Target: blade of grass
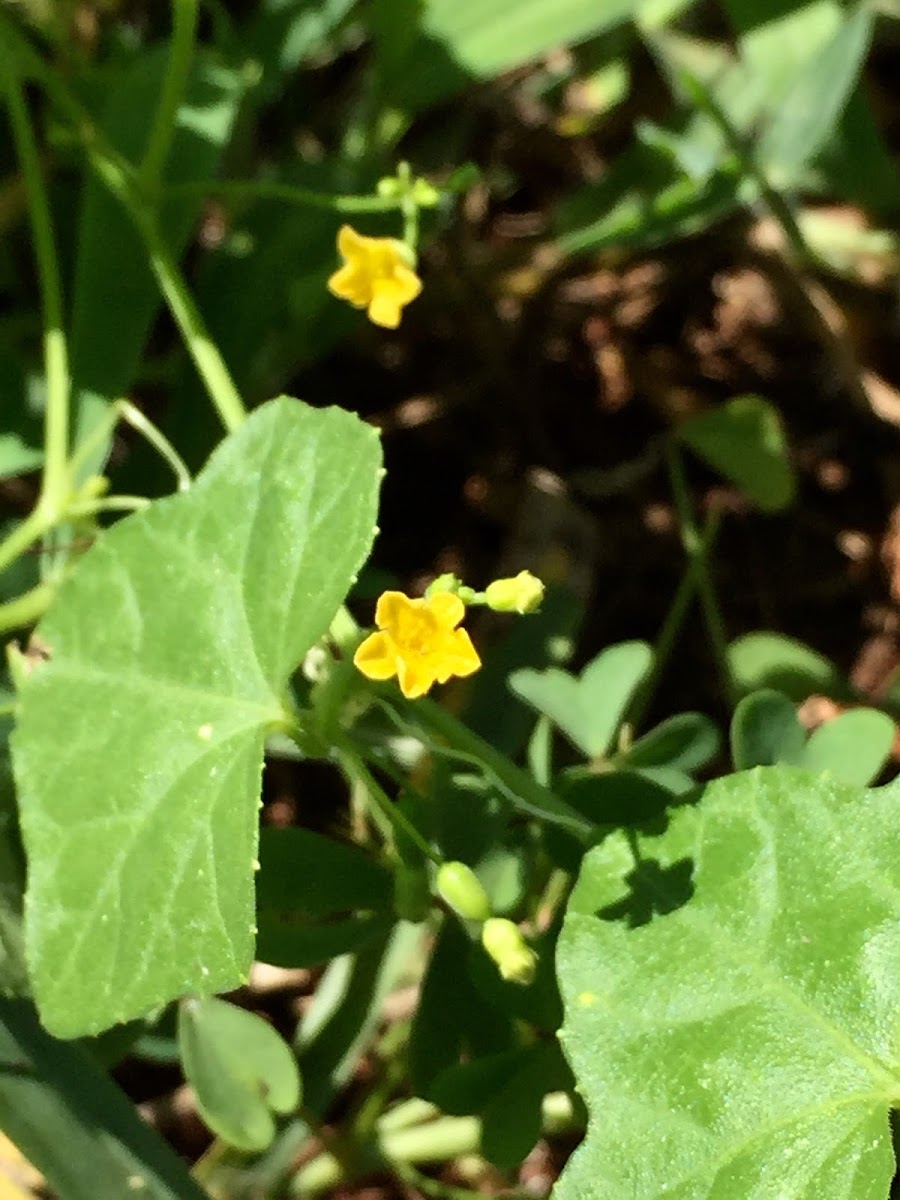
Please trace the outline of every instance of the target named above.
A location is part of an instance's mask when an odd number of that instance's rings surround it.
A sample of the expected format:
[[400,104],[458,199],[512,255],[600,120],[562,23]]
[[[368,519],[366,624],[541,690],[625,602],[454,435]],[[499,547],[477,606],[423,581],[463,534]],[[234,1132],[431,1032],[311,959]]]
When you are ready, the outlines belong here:
[[95,1200],[99,1197],[138,1197],[142,1200],[206,1200],[206,1193],[193,1181],[184,1165],[156,1133],[139,1118],[132,1104],[81,1045],[54,1040],[39,1024],[34,1007],[26,1001],[0,1000],[0,1126],[59,1195],[69,1200]]

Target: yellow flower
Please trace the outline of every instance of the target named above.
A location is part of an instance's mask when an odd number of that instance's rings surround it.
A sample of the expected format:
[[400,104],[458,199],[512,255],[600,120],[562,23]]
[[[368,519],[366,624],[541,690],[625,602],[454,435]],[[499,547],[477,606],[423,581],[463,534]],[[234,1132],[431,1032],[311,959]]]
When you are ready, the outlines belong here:
[[458,596],[442,592],[425,599],[411,599],[401,592],[389,591],[382,594],[377,604],[375,618],[379,631],[372,634],[360,645],[354,657],[354,663],[363,674],[374,680],[386,680],[396,674],[404,697],[415,698],[424,695],[435,682],[444,683],[452,676],[468,676],[480,668],[481,661],[466,631],[456,628],[465,614],[465,606]]
[[409,252],[403,243],[391,238],[362,236],[346,224],[339,231],[337,239],[338,249],[344,260],[344,265],[331,276],[327,285],[331,293],[358,308],[366,308],[371,322],[386,328],[398,328],[402,309],[420,294],[423,285],[409,262]]

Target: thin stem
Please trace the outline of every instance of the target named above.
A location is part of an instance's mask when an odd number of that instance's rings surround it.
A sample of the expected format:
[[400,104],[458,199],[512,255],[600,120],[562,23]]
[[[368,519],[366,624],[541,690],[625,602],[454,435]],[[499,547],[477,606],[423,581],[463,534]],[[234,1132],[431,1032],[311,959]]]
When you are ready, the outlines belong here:
[[419,726],[447,743],[453,753],[459,754],[476,763],[490,775],[515,805],[533,817],[566,828],[577,837],[586,838],[593,829],[592,823],[533,778],[531,774],[512,763],[509,758],[436,703],[426,698],[413,701],[397,701],[391,704],[405,725]]
[[731,670],[728,652],[728,641],[710,570],[705,540],[698,529],[690,499],[680,452],[674,438],[669,438],[666,445],[666,458],[675,506],[678,514],[683,546],[688,557],[695,569],[694,583],[700,602],[715,658],[729,703],[736,703],[738,695]]
[[811,265],[818,265],[818,259],[807,240],[790,205],[779,191],[772,186],[765,172],[712,93],[696,77],[685,71],[681,76],[682,84],[695,104],[709,116],[720,130],[727,144],[735,156],[744,175],[754,181],[759,189],[760,197],[772,216],[781,227],[792,250],[799,261]]
[[351,745],[347,743],[335,747],[335,756],[348,777],[361,786],[384,818],[395,828],[401,831],[420,851],[423,855],[438,866],[442,865],[443,860],[436,850],[432,847],[405,815],[397,805],[393,803]]
[[165,196],[216,196],[226,199],[268,199],[350,215],[364,213],[389,213],[402,208],[402,202],[399,198],[362,195],[333,195],[277,181],[261,180],[210,180],[180,183],[167,186],[164,192]]
[[50,530],[55,522],[51,514],[39,505],[33,512],[18,524],[0,544],[0,573]]
[[193,56],[199,9],[198,0],[173,0],[173,28],[167,70],[146,151],[138,172],[138,185],[149,195],[157,190],[174,135],[178,111],[181,104]]
[[132,512],[141,510],[150,506],[151,502],[147,497],[134,495],[120,494],[81,502],[75,501],[66,508],[66,516],[73,518],[82,518],[102,512]]
[[189,490],[192,482],[190,471],[182,458],[169,440],[162,432],[144,413],[128,400],[123,399],[117,402],[116,409],[123,419],[153,447],[170,467],[176,479],[178,492]]
[[675,646],[696,591],[701,561],[707,561],[712,553],[722,518],[718,510],[712,509],[708,515],[702,538],[703,554],[688,562],[664,620],[654,648],[653,666],[629,712],[629,720],[634,729],[640,728]]
[[141,209],[139,201],[130,194],[126,204],[143,235],[150,263],[162,292],[200,376],[226,430],[232,433],[242,424],[247,415],[245,407],[219,349],[209,335],[201,314],[175,260],[171,255],[154,221]]
[[16,598],[0,605],[0,635],[28,626],[34,623],[42,616],[49,606],[55,593],[55,587],[50,584],[41,584]]
[[222,357],[206,330],[201,315],[141,193],[133,167],[108,144],[79,101],[18,32],[15,26],[0,10],[0,45],[14,45],[16,53],[45,88],[52,101],[72,120],[86,150],[90,164],[101,180],[125,207],[144,241],[150,263],[164,296],[215,407],[227,431],[235,430],[246,417],[246,410]]
[[75,451],[70,466],[70,474],[76,477],[82,464],[91,457],[96,449],[107,440],[118,420],[122,419],[137,432],[141,434],[171,468],[176,479],[179,492],[189,490],[192,481],[189,470],[181,457],[159,428],[139,409],[125,398],[118,400],[104,413],[94,429],[85,437]]
[[46,402],[44,426],[44,465],[39,506],[52,513],[57,513],[68,488],[67,470],[70,384],[66,338],[64,331],[62,286],[49,202],[35,137],[15,57],[0,39],[0,63],[3,73],[11,127],[25,182],[31,228],[40,285],[43,325]]

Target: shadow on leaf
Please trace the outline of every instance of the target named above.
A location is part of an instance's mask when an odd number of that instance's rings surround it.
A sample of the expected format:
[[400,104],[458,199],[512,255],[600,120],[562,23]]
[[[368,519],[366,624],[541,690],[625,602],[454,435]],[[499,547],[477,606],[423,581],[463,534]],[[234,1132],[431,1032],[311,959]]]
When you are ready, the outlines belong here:
[[662,867],[656,860],[648,859],[640,862],[625,878],[630,892],[620,900],[597,911],[596,915],[601,919],[613,921],[625,921],[631,929],[648,924],[654,917],[667,915],[687,903],[694,895],[693,872],[693,859],[680,859],[668,867]]

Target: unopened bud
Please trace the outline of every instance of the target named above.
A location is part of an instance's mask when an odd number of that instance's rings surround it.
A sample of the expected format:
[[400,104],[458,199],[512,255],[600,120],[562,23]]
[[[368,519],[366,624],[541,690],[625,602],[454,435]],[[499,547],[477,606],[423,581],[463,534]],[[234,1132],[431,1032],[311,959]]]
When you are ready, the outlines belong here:
[[427,588],[424,595],[426,599],[437,594],[446,593],[457,594],[462,584],[461,580],[457,576],[451,572],[447,572],[435,578]]
[[535,951],[529,947],[518,927],[509,919],[492,917],[483,924],[481,938],[484,949],[496,964],[502,979],[527,986],[533,982],[538,962],[538,957]]
[[442,864],[437,873],[435,883],[437,893],[453,911],[465,919],[482,922],[487,921],[491,915],[489,900],[483,886],[473,871],[464,862],[452,861]]
[[497,612],[515,612],[520,614],[533,613],[540,607],[544,593],[544,583],[528,571],[524,570],[514,577],[496,580],[489,585],[485,592],[485,601],[488,607]]

